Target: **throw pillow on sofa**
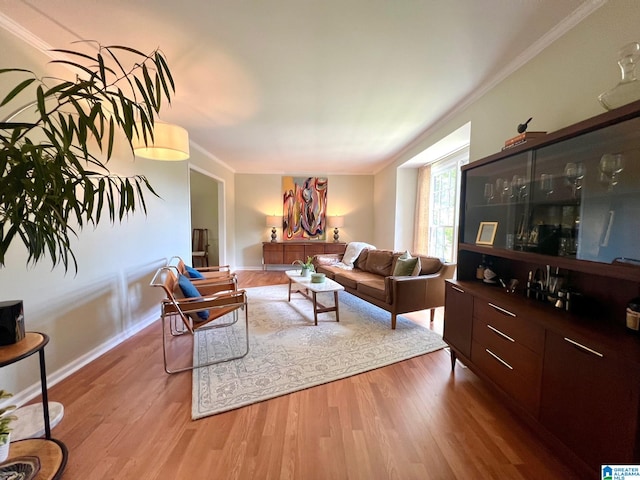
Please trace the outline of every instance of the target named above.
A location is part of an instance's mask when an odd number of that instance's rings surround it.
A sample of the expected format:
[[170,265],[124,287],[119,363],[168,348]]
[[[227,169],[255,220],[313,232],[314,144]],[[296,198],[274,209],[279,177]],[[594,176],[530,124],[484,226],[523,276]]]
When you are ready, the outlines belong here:
[[394,268],[393,275],[396,276],[414,276],[419,274],[421,269],[420,263],[420,259],[417,257],[412,257],[410,253],[407,251],[397,258]]

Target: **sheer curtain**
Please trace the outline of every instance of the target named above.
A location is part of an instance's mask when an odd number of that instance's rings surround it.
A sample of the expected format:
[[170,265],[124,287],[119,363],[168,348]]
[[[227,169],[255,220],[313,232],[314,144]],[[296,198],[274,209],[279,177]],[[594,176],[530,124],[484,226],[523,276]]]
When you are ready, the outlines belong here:
[[413,253],[418,254],[428,255],[428,250],[430,215],[429,203],[431,183],[431,164],[421,167],[418,171],[416,208],[415,211]]

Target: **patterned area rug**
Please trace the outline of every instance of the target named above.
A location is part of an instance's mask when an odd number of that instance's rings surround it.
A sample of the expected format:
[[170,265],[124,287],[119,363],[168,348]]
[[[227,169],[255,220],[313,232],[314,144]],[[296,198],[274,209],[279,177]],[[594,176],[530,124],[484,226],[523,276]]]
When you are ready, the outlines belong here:
[[[193,373],[192,400],[192,419],[198,419],[364,372],[437,350],[446,346],[440,335],[399,316],[396,330],[390,329],[390,314],[345,292],[340,293],[340,322],[336,322],[334,312],[319,314],[318,326],[314,326],[312,303],[294,292],[291,302],[287,302],[287,285],[247,288],[249,308],[250,353],[242,359],[197,369]],[[244,334],[244,317],[234,327],[199,332],[195,337],[194,357],[201,362],[242,350]],[[319,293],[318,300],[332,306],[333,294],[323,298]]]

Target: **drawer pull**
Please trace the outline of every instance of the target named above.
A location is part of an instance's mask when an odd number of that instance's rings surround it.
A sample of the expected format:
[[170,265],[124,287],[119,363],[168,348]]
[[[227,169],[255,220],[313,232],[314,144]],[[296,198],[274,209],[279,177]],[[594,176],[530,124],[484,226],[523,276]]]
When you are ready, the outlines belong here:
[[507,310],[500,307],[491,303],[487,303],[490,304],[488,305],[502,313],[506,314],[513,317],[516,317],[516,314],[512,313]]
[[564,340],[583,351],[590,353],[597,356],[601,358],[605,357],[604,356],[603,354],[583,345],[564,336]]
[[504,338],[510,341],[515,343],[515,340],[502,332],[494,327],[488,324],[487,323],[487,327],[495,333]]
[[485,351],[502,364],[507,367],[511,370],[513,370],[513,367],[503,360],[498,356],[492,352],[488,349],[485,349]]
[[462,289],[456,286],[452,285],[451,286],[452,289],[461,293],[465,293],[466,292]]

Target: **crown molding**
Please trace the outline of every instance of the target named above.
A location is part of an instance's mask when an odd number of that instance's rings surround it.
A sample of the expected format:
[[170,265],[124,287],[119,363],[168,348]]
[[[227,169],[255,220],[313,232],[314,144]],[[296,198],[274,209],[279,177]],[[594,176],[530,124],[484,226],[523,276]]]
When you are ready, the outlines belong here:
[[425,138],[443,126],[454,117],[474,103],[508,77],[534,58],[553,43],[580,23],[599,8],[606,4],[609,0],[588,0],[575,10],[519,55],[489,80],[474,91],[455,107],[426,129],[421,132],[379,168],[375,171],[376,175],[390,166],[409,150],[417,145]]
[[47,56],[53,59],[57,58],[52,50],[54,48],[49,44],[45,42],[39,37],[35,35],[26,29],[9,17],[0,12],[0,27],[3,28],[17,37],[21,40],[30,45]]

